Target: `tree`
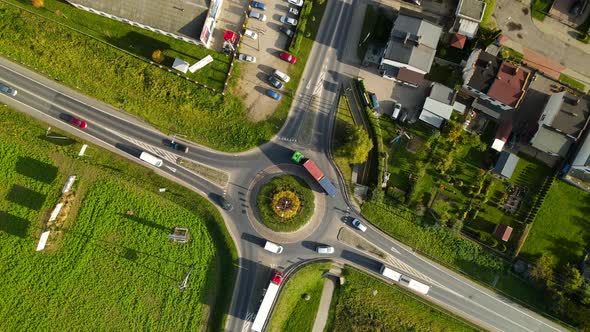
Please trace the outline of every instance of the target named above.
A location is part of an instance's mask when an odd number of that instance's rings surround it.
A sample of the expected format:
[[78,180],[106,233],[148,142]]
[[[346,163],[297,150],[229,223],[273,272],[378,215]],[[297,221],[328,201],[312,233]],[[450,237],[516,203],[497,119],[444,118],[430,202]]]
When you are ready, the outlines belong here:
[[37,8],[43,8],[44,6],[44,0],[32,0],[31,2],[34,7]]
[[530,272],[531,278],[541,286],[546,288],[550,288],[553,284],[553,276],[555,263],[553,257],[543,254],[536,262]]
[[590,303],[590,283],[584,283],[584,284],[581,288],[580,302],[585,305],[589,305]]
[[164,61],[165,60],[165,56],[162,51],[158,49],[159,50],[155,50],[152,54],[152,60],[157,63],[160,63]]
[[452,218],[449,223],[450,225],[451,231],[455,234],[460,234],[461,231],[463,227],[463,222],[462,220],[457,218]]
[[348,158],[351,164],[357,164],[365,162],[367,160],[369,152],[373,147],[373,143],[368,134],[361,126],[356,126],[351,130],[350,137],[346,143],[342,147],[341,151],[342,155]]
[[455,121],[449,121],[446,126],[445,128],[446,136],[447,141],[448,141],[454,145],[454,144],[458,143],[464,131],[463,130],[461,124]]
[[570,294],[575,292],[581,288],[584,282],[583,278],[579,270],[574,266],[568,263],[565,267],[564,274],[564,279],[563,286],[565,291]]

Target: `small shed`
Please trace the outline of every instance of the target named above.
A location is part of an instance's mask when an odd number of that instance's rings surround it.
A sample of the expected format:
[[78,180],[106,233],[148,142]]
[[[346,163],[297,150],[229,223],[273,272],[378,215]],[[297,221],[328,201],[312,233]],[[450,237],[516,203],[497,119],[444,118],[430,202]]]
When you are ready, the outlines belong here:
[[451,46],[458,49],[463,49],[465,45],[467,38],[466,36],[458,33],[455,33],[451,38],[450,42],[450,46]]
[[519,159],[516,155],[506,151],[502,151],[493,171],[502,177],[507,178],[511,177],[518,163]]
[[174,69],[182,72],[185,73],[188,71],[189,67],[189,63],[179,58],[175,58],[175,59],[172,66],[173,68]]
[[509,239],[513,230],[513,228],[507,225],[502,224],[498,224],[495,229],[494,232],[494,237],[495,237],[502,240],[502,241],[507,242]]

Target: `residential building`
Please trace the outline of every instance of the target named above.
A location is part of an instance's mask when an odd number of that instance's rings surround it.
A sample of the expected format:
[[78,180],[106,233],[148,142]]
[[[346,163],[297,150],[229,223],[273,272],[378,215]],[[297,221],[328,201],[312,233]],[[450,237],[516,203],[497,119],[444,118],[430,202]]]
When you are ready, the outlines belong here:
[[478,110],[495,119],[499,119],[506,112],[512,111],[518,107],[524,96],[527,88],[530,76],[530,72],[524,68],[518,67],[506,61],[504,61],[480,49],[473,51],[467,61],[463,71],[463,83],[462,90],[463,92],[476,98],[472,106]]
[[513,228],[507,225],[503,224],[498,224],[495,228],[494,233],[493,233],[496,238],[500,239],[505,242],[507,242],[510,238]]
[[464,36],[472,40],[477,34],[478,29],[481,22],[485,11],[486,5],[482,0],[460,0],[455,13],[455,20],[453,26],[450,31]]
[[563,178],[567,181],[584,190],[590,192],[590,133],[587,133],[585,140],[582,143],[576,154],[574,156],[570,166]]
[[380,71],[383,77],[398,81],[411,86],[419,86],[423,81],[423,76],[430,71],[435,56],[436,50],[442,31],[441,27],[427,21],[422,18],[409,13],[400,12],[394,23],[386,48],[380,63]]
[[419,119],[431,125],[436,128],[440,128],[445,120],[449,120],[452,114],[455,94],[455,91],[439,83],[432,83],[431,87],[430,94],[426,99],[422,110],[420,114]]

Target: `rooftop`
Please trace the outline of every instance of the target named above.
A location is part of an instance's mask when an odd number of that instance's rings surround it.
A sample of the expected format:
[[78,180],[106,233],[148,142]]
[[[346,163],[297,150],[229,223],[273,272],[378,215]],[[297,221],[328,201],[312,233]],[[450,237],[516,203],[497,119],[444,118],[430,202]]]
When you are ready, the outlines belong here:
[[400,13],[395,22],[391,32],[389,41],[384,55],[384,59],[410,65],[425,72],[429,71],[435,56],[437,45],[442,31],[441,27],[417,17],[405,15]]
[[479,22],[482,18],[484,13],[485,7],[485,3],[480,0],[463,0],[459,3],[458,10],[458,14],[478,21]]
[[450,42],[450,46],[451,46],[458,49],[463,49],[465,45],[467,38],[466,36],[458,33],[455,33],[452,37]]
[[443,85],[439,83],[433,83],[431,89],[429,97],[435,100],[443,103],[448,105],[452,105],[453,104],[454,94],[455,96],[454,90]]
[[521,98],[524,94],[524,90],[530,73],[507,62],[502,62],[497,72],[495,79],[486,94],[491,97],[509,106],[516,107],[520,102]]
[[165,1],[155,0],[127,0],[123,1],[115,0],[68,0],[68,2],[81,5],[125,19],[146,25],[165,31],[186,36],[195,39],[199,39],[201,31],[203,27],[209,6],[209,0],[169,0]]
[[579,150],[578,150],[572,163],[572,166],[581,167],[590,167],[590,133],[588,133]]
[[515,169],[518,163],[519,158],[515,155],[506,151],[501,152],[498,160],[494,168],[494,172],[508,178],[512,176]]
[[481,51],[479,54],[479,56],[475,62],[472,75],[467,84],[473,88],[483,92],[487,92],[496,78],[496,75],[499,69],[502,62],[499,58],[485,52]]
[[495,229],[494,234],[494,236],[500,239],[505,242],[509,240],[510,237],[513,230],[513,228],[507,225],[503,224],[498,224]]
[[535,148],[546,153],[553,155],[557,155],[561,157],[565,157],[571,146],[572,142],[568,137],[549,128],[541,126],[531,141],[531,145]]

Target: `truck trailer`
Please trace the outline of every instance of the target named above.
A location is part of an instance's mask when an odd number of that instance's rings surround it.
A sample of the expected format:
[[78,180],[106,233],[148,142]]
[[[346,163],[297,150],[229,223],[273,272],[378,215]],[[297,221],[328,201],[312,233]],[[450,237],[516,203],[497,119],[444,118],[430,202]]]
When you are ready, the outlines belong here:
[[262,332],[264,326],[272,308],[272,306],[275,300],[283,277],[281,273],[276,272],[273,276],[264,296],[264,297],[257,313],[254,321],[252,325],[251,330],[257,332]]
[[305,158],[303,154],[297,151],[292,155],[292,160],[296,163],[302,165],[308,172],[320,185],[327,194],[332,197],[335,197],[337,192],[336,188],[311,159]]

